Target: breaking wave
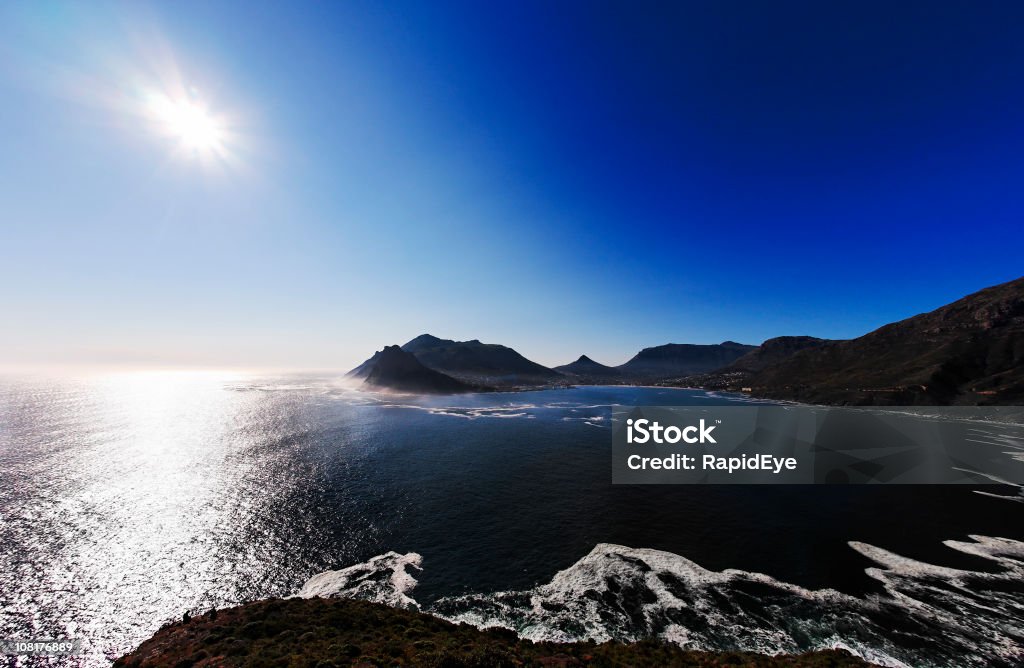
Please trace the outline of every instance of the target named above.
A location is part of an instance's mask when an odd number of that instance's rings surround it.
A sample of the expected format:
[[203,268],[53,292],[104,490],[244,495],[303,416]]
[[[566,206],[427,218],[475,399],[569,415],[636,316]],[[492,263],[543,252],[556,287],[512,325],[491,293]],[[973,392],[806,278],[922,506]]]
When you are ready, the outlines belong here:
[[394,607],[409,609],[419,607],[418,603],[407,594],[418,584],[407,568],[421,569],[422,558],[418,553],[399,554],[395,552],[389,552],[372,558],[368,561],[339,570],[320,573],[309,579],[294,597],[299,598],[329,597],[336,596],[374,601]]
[[850,542],[850,546],[877,564],[866,573],[881,583],[883,593],[858,598],[833,590],[810,590],[757,573],[738,570],[710,571],[679,555],[651,549],[637,549],[611,544],[598,544],[588,555],[535,589],[443,598],[423,607],[409,595],[417,583],[406,569],[421,566],[421,555],[389,553],[351,567],[314,576],[297,596],[335,596],[360,598],[423,611],[456,622],[465,622],[478,627],[505,627],[532,641],[632,641],[656,636],[689,649],[758,651],[769,655],[840,647],[882,666],[1020,666],[1024,660],[1024,542],[973,535],[970,541],[945,541],[947,547],[987,560],[1000,567],[993,573],[955,569],[922,563],[864,543]]

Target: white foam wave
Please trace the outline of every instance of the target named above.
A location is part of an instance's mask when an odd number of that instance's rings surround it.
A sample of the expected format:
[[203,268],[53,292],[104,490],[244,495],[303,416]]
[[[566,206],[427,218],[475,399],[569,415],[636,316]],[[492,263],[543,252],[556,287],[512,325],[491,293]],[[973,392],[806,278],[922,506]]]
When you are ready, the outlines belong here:
[[599,415],[597,416],[563,416],[560,420],[568,422],[581,422],[588,425],[601,427],[606,418],[603,416]]
[[[880,666],[1019,666],[1024,660],[1024,543],[1004,538],[971,536],[969,541],[945,541],[949,548],[998,564],[1000,571],[990,573],[926,564],[865,543],[851,542],[850,546],[877,564],[866,572],[881,583],[885,593],[860,598],[829,589],[811,590],[755,572],[737,570],[711,571],[679,555],[651,549],[639,549],[601,543],[580,560],[535,589],[443,598],[423,610],[439,617],[480,627],[505,627],[533,641],[632,641],[655,636],[689,649],[758,651],[770,655],[840,647]],[[399,555],[392,552],[358,565],[312,578],[298,595],[355,596],[406,607],[419,607],[409,594],[416,583],[405,567],[420,567],[419,554]]]
[[377,406],[384,408],[396,408],[422,411],[432,415],[462,418],[471,420],[482,418],[525,418],[529,419],[534,417],[529,411],[538,407],[532,404],[522,404],[491,407],[436,406],[393,403],[381,403]]
[[320,573],[310,578],[295,596],[299,598],[330,597],[352,598],[377,602],[399,608],[419,608],[419,604],[408,594],[415,588],[417,581],[409,572],[409,567],[421,570],[422,556],[416,553],[399,554],[393,551],[373,557],[368,561],[339,570]]
[[[691,649],[747,649],[767,653],[797,652],[809,648],[774,619],[782,619],[784,608],[804,607],[827,608],[855,600],[832,590],[814,592],[755,573],[733,570],[712,572],[679,555],[651,549],[636,549],[610,544],[599,544],[582,560],[555,575],[551,582],[528,592],[504,592],[487,596],[467,596],[441,600],[435,607],[445,618],[481,626],[504,626],[517,631],[521,636],[536,641],[632,641],[655,636]],[[745,593],[745,601],[737,598],[736,591],[747,587],[764,593],[763,598]]]

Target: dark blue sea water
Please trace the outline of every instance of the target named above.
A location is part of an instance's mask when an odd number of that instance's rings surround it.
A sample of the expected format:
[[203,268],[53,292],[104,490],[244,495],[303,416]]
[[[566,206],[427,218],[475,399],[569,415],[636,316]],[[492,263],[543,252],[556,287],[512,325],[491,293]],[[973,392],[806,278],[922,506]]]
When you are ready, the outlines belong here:
[[380,395],[346,389],[333,378],[292,376],[275,378],[212,373],[128,373],[70,379],[4,379],[0,391],[0,637],[75,636],[88,640],[90,665],[104,665],[183,612],[296,593],[315,574],[363,563],[361,572],[396,575],[380,590],[360,589],[345,575],[336,590],[393,601],[396,591],[431,612],[476,623],[507,625],[532,638],[632,638],[654,634],[688,646],[788,650],[841,645],[891,665],[1015,665],[1024,660],[1024,504],[957,487],[611,486],[610,405],[720,404],[745,400],[684,389],[603,387],[426,398]]

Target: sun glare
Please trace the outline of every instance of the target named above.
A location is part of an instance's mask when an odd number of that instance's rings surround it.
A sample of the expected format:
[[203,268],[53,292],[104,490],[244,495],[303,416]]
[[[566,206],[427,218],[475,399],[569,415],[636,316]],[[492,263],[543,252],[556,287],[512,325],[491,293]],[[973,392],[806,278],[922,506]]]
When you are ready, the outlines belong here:
[[208,148],[214,146],[218,140],[218,130],[214,121],[206,112],[193,104],[185,102],[177,104],[167,120],[172,130],[180,137],[182,141],[196,148]]
[[151,107],[154,115],[162,131],[177,141],[181,148],[193,153],[208,154],[218,154],[222,152],[225,135],[225,127],[202,104],[194,100],[182,99],[177,100],[162,96],[152,99]]

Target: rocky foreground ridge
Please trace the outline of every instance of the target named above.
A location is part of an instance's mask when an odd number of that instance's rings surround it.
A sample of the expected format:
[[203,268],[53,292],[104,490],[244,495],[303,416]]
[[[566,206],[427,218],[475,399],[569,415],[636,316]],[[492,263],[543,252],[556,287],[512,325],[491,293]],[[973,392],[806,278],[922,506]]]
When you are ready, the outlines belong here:
[[803,667],[830,668],[860,668],[872,665],[840,649],[793,655],[769,656],[744,652],[711,652],[689,651],[658,641],[631,643],[537,643],[519,639],[513,631],[498,629],[481,630],[466,624],[456,624],[416,611],[392,608],[378,603],[340,598],[313,598],[309,599],[271,599],[207,613],[165,626],[134,651],[115,662],[115,668],[201,668],[219,666],[322,668],[341,666],[412,666],[458,668],[509,668],[521,666],[680,667],[744,666],[762,668]]

